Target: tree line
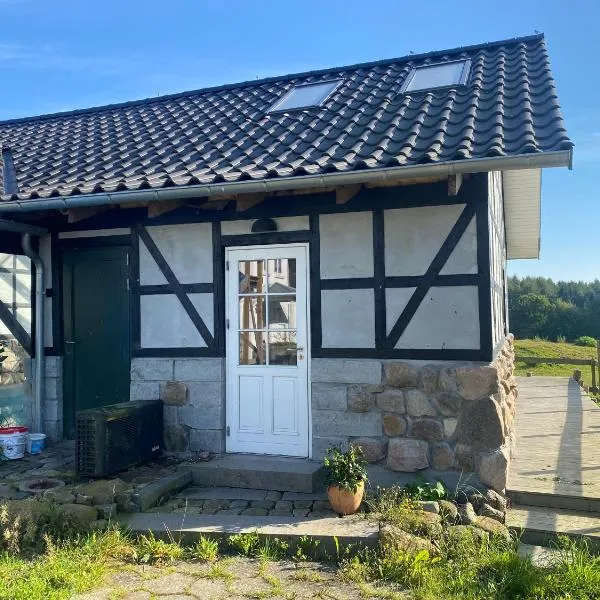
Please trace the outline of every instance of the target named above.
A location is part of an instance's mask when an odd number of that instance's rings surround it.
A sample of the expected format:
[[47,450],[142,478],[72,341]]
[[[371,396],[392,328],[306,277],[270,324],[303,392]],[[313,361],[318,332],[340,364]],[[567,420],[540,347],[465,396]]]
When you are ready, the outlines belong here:
[[583,336],[591,336],[600,340],[600,282],[597,278],[594,282],[572,281],[560,281],[556,282],[549,278],[539,277],[527,277],[521,278],[514,276],[508,279],[508,295],[510,330],[518,339],[538,337],[544,339],[574,341]]

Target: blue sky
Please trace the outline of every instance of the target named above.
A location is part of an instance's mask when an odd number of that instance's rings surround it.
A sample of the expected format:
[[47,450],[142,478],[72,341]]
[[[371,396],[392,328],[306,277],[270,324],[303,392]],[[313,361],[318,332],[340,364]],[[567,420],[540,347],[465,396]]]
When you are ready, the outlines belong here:
[[0,0],[0,90],[0,119],[99,105],[279,74],[343,65],[524,35],[540,31],[546,33],[553,70],[569,134],[576,144],[573,172],[565,169],[547,170],[543,178],[542,257],[539,261],[511,261],[510,273],[548,276],[557,279],[594,279],[600,276],[600,235],[600,207],[595,165],[600,157],[600,71],[597,58],[600,54],[600,3],[589,1],[526,0],[495,2],[440,1],[416,2],[385,1],[345,0],[279,1],[129,0],[53,0]]

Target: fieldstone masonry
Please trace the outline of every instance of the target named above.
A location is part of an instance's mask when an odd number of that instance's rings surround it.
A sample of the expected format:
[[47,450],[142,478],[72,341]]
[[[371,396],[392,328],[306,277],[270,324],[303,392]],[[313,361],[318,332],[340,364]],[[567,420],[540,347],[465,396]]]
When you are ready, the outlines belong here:
[[164,406],[164,441],[166,450],[180,453],[190,451],[206,451],[217,453],[224,452],[225,420],[224,376],[224,360],[220,358],[133,358],[131,369],[131,400],[146,400],[162,398]]
[[391,470],[413,472],[428,468],[441,471],[457,470],[476,474],[481,482],[502,493],[506,486],[513,439],[513,423],[517,393],[516,380],[513,375],[514,357],[512,337],[508,337],[495,361],[488,365],[445,363],[421,365],[400,361],[315,359],[312,364],[313,458],[320,459],[330,445],[338,444],[345,448],[350,443],[361,445],[368,461],[374,463],[381,462]]

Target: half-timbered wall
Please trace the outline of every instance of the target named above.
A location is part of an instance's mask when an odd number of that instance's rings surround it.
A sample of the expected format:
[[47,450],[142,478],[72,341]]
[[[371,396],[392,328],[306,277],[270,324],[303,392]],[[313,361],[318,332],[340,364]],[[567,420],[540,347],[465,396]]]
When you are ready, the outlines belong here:
[[503,341],[508,332],[508,318],[506,288],[506,253],[505,230],[502,184],[502,172],[492,172],[488,174],[489,208],[490,271],[492,330],[493,347],[495,351]]

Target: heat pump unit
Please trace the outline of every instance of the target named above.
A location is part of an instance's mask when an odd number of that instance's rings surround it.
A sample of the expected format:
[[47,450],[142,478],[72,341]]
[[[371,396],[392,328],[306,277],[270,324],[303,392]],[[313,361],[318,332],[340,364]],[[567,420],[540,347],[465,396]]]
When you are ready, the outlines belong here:
[[78,475],[85,477],[102,477],[116,473],[134,465],[152,460],[162,452],[163,426],[163,409],[161,400],[151,401],[131,401],[78,412],[76,416],[76,454]]

